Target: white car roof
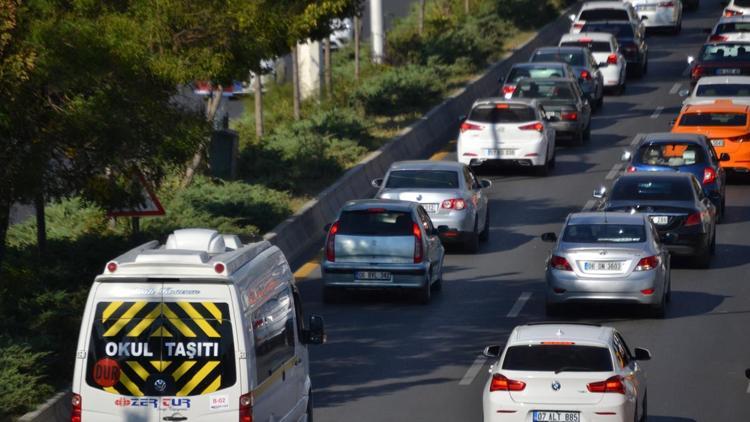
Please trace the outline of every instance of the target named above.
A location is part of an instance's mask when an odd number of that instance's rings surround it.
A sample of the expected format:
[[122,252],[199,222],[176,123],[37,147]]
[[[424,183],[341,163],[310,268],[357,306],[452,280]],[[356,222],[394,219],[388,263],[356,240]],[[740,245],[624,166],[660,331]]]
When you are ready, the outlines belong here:
[[516,327],[509,338],[507,346],[534,344],[544,342],[551,342],[568,341],[577,343],[592,344],[608,346],[614,330],[612,327],[589,324],[553,323],[540,323],[536,324],[529,324]]
[[625,2],[619,1],[599,1],[593,2],[587,2],[583,4],[581,10],[599,9],[627,9],[630,4]]
[[614,37],[611,33],[595,32],[582,32],[575,34],[564,34],[561,38],[560,43],[565,42],[573,41],[577,41],[583,38],[589,38],[594,41],[605,41],[610,42]]
[[750,84],[750,76],[707,76],[699,79],[696,85],[717,84]]

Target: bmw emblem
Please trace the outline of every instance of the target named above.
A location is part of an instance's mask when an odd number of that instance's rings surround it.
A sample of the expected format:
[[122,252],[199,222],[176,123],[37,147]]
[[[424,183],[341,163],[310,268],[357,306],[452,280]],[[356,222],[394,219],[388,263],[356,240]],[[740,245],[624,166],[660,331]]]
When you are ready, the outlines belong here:
[[561,384],[558,382],[560,381],[554,381],[551,385],[552,390],[555,391],[559,391],[561,388]]
[[159,392],[163,392],[166,390],[167,386],[166,382],[162,379],[157,379],[154,383],[154,388]]

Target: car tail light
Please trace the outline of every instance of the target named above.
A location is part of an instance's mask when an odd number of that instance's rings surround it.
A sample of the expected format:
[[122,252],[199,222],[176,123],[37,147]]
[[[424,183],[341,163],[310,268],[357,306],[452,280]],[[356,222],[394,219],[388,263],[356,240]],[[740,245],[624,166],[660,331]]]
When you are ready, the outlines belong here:
[[626,172],[631,173],[638,171],[636,167],[631,165],[627,167]]
[[574,271],[566,258],[555,255],[553,255],[550,260],[550,266],[555,269],[565,271]]
[[561,119],[564,120],[569,121],[573,121],[577,120],[578,117],[577,112],[563,112],[561,115]]
[[647,271],[655,269],[660,263],[660,258],[657,256],[651,256],[640,259],[634,271]]
[[708,167],[704,169],[703,182],[703,184],[709,184],[715,182],[717,176],[716,171],[712,168]]
[[512,85],[504,85],[502,89],[504,95],[512,95],[515,91],[516,87]]
[[327,261],[331,262],[335,262],[335,236],[339,229],[339,222],[337,221],[330,227],[326,244],[326,257]]
[[523,391],[526,385],[524,382],[510,379],[501,374],[492,374],[492,380],[490,386],[490,392],[499,391]]
[[460,127],[460,131],[461,133],[472,130],[481,130],[483,126],[475,124],[466,122],[463,122]]
[[252,393],[248,393],[240,396],[239,418],[239,422],[253,422],[253,414],[252,410],[254,402],[253,395]]
[[530,124],[524,125],[519,127],[520,130],[533,130],[539,132],[543,132],[544,128],[543,124],[540,122],[535,122]]
[[466,200],[459,198],[455,198],[451,199],[447,199],[441,202],[441,208],[445,209],[464,210],[466,207]]
[[590,80],[591,78],[591,76],[590,72],[586,70],[582,70],[580,74],[580,77],[585,80]]
[[625,394],[625,388],[622,376],[614,376],[604,381],[589,383],[587,386],[588,391],[594,393],[614,393]]
[[715,34],[709,37],[708,41],[714,42],[719,41],[725,41],[729,38],[723,35]]
[[70,417],[71,422],[82,422],[82,399],[80,395],[73,393],[71,399],[71,407],[72,405],[71,414],[71,419]]
[[725,9],[724,16],[728,17],[733,16],[739,15],[743,15],[743,12],[738,10]]
[[607,63],[610,64],[617,64],[617,55],[615,54],[610,54],[607,58]]
[[691,77],[694,79],[698,79],[703,76],[704,70],[704,69],[702,65],[696,65],[691,71]]
[[674,1],[664,1],[660,2],[656,5],[659,7],[665,8],[674,7],[675,5]]
[[584,27],[585,23],[583,22],[575,22],[573,25],[574,28],[576,29],[580,29]]
[[685,227],[693,226],[701,224],[702,220],[700,212],[696,212],[691,214],[687,217],[687,218],[684,224]]
[[415,239],[415,242],[413,260],[414,263],[421,263],[423,259],[423,254],[422,233],[420,227],[417,223],[413,223],[412,231]]

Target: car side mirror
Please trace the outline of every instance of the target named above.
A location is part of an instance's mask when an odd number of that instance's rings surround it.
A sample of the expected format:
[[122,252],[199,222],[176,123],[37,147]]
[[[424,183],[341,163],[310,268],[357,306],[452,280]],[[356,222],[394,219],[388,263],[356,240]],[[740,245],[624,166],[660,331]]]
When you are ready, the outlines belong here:
[[445,225],[441,225],[437,227],[437,231],[439,235],[440,234],[450,231],[450,230],[449,226]]
[[377,189],[381,187],[384,179],[382,178],[376,178],[371,181],[371,185],[372,187]]
[[724,162],[730,161],[731,159],[730,155],[727,153],[721,153],[719,157],[719,161]]
[[750,368],[745,370],[745,374],[746,378],[750,379]]
[[482,189],[488,189],[492,186],[492,182],[489,180],[485,179],[481,179],[479,182]]
[[639,17],[640,21],[643,21],[648,19],[648,17],[644,15],[643,15]]
[[625,150],[621,156],[621,161],[629,162],[632,158],[632,152]]
[[307,329],[303,331],[304,338],[303,339],[303,343],[308,344],[313,344],[317,345],[324,344],[327,339],[325,332],[325,325],[323,317],[319,315],[310,315]]
[[594,190],[592,196],[597,199],[602,199],[606,197],[607,191],[606,187],[602,186],[600,186],[600,187]]
[[483,356],[493,359],[497,359],[501,356],[502,350],[501,346],[497,345],[491,345],[484,348],[483,352]]
[[332,225],[333,224],[329,223],[327,224],[323,227],[323,231],[326,233],[328,233],[329,232]]
[[635,360],[640,361],[646,361],[651,359],[651,353],[646,349],[640,348],[636,348],[634,349],[635,357],[634,355]]
[[541,236],[542,241],[547,242],[556,242],[557,240],[557,236],[556,234],[552,232],[547,232],[549,233],[543,233]]
[[682,89],[677,93],[682,97],[686,97],[690,95],[690,90],[688,89]]
[[463,123],[467,118],[467,116],[466,115],[462,115],[458,117],[458,121],[459,123]]
[[696,59],[692,56],[688,56],[687,58],[687,62],[688,64],[692,64],[695,60]]
[[572,14],[568,15],[568,17],[571,22],[575,22],[576,18],[576,15],[575,14]]
[[676,121],[676,119],[671,119],[669,125],[670,123],[670,127],[673,127],[675,125]]

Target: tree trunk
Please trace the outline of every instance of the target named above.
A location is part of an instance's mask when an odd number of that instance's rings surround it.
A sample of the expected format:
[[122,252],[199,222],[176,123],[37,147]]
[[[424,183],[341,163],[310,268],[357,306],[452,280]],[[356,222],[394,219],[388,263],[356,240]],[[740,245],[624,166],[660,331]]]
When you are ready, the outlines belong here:
[[[196,171],[202,162],[204,152],[208,142],[210,142],[210,138],[199,145],[198,149],[192,159],[187,168],[181,184],[182,189],[186,187],[191,183]],[[206,120],[212,123],[222,99],[223,87],[219,85],[213,89],[211,95],[208,99],[206,106]]]
[[326,98],[330,99],[333,93],[332,80],[331,53],[331,45],[330,38],[326,37],[323,41],[324,45],[324,76],[325,90]]
[[256,136],[259,140],[264,136],[263,115],[263,99],[261,75],[259,74],[255,74],[254,81],[254,92],[255,118]]
[[37,246],[39,255],[42,256],[46,253],[47,247],[46,225],[45,210],[45,201],[44,194],[40,192],[34,197],[34,202],[37,232]]
[[465,14],[467,14],[467,16],[470,12],[470,0],[465,0],[464,3]]
[[4,199],[0,197],[0,271],[4,261],[6,249],[6,242],[7,232],[9,225],[10,221],[10,216],[11,202]]
[[301,118],[300,102],[301,104],[300,95],[300,82],[298,56],[298,47],[295,43],[291,51],[292,61],[292,71],[293,93],[293,116],[295,121],[299,121]]
[[354,77],[355,81],[359,81],[360,75],[360,48],[361,44],[360,40],[361,36],[361,20],[359,15],[354,15],[354,62]]
[[420,0],[419,6],[418,25],[418,33],[421,37],[423,35],[424,29],[425,14],[426,0]]

